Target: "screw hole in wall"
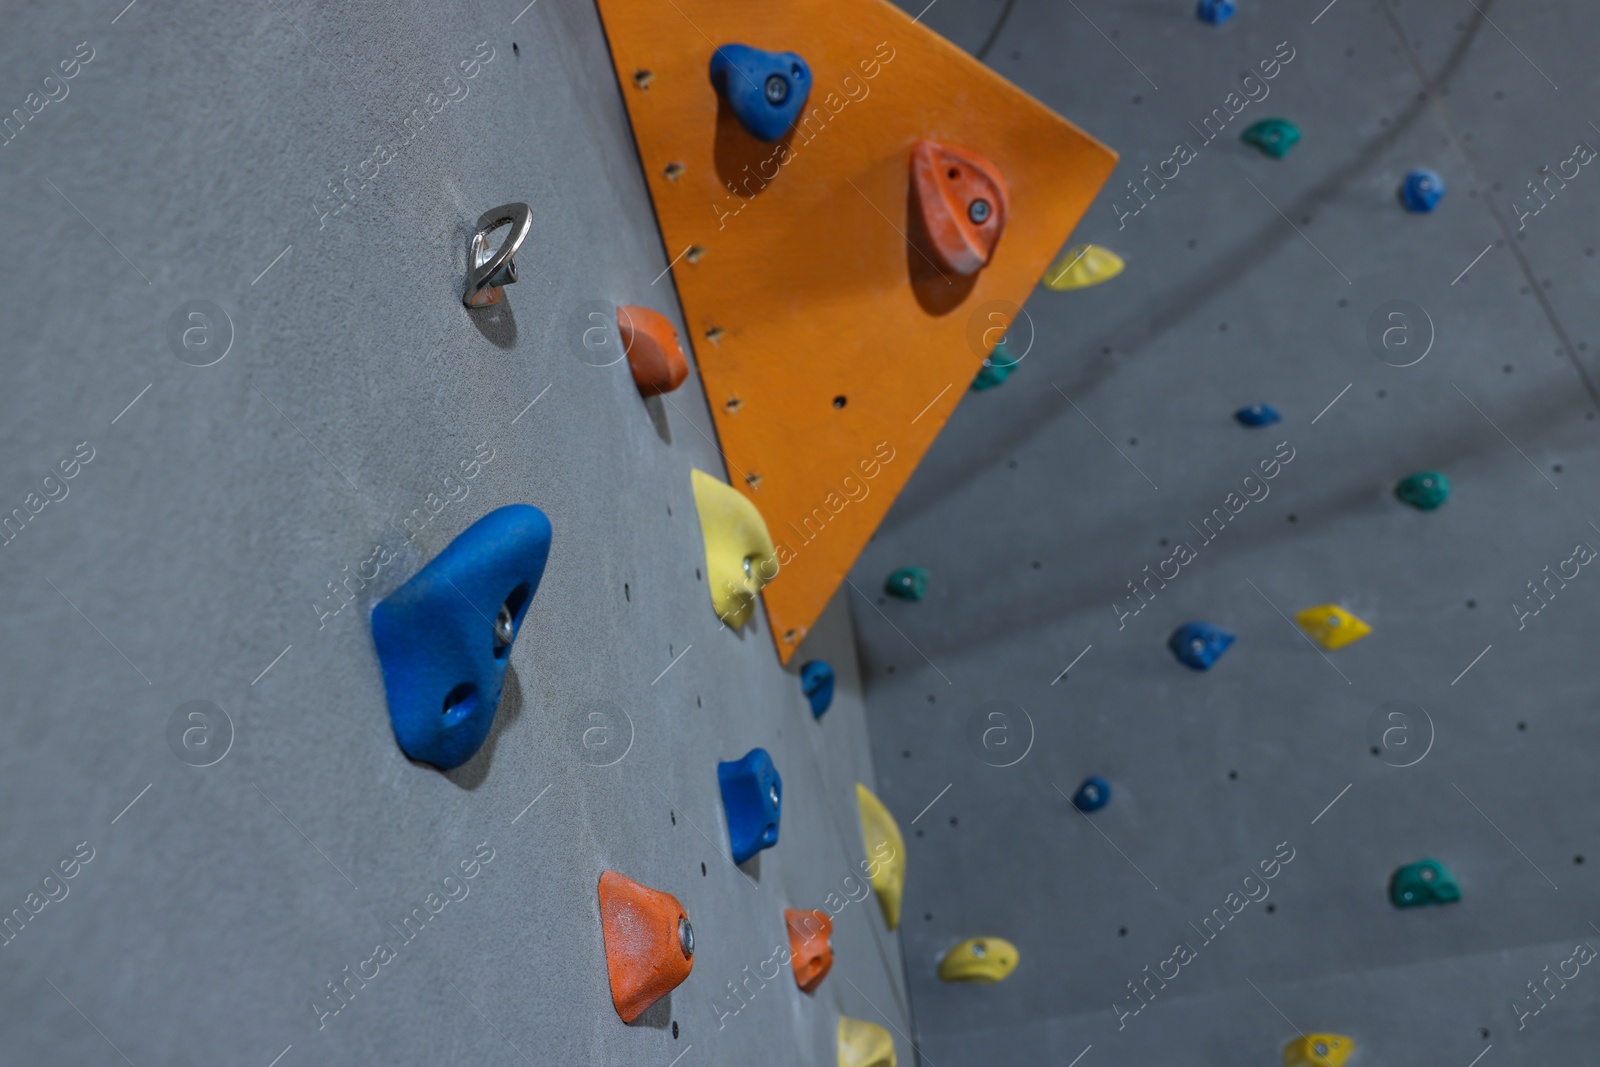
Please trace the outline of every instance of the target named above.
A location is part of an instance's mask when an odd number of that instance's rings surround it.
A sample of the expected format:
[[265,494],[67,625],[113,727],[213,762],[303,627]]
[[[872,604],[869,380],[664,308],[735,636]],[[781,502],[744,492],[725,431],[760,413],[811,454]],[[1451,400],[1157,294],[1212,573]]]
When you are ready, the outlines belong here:
[[835,409],[841,409],[845,407],[847,403],[847,398],[843,395],[838,395],[833,398],[832,404]]
[[702,875],[705,876],[707,872],[706,864],[702,861],[700,865],[701,867]]

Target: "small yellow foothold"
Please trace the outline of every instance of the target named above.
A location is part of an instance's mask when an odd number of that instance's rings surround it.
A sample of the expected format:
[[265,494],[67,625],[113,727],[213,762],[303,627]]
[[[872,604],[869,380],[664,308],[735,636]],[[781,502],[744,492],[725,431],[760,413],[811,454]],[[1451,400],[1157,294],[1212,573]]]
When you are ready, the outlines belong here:
[[1109,280],[1124,271],[1125,263],[1117,254],[1101,246],[1085,244],[1069,247],[1045,273],[1043,280],[1046,287],[1058,291],[1087,288]]
[[944,957],[939,968],[939,977],[946,981],[962,981],[980,983],[996,983],[1008,977],[1017,965],[1019,953],[1015,945],[1000,938],[976,938],[963,941],[951,948]]
[[1327,604],[1309,608],[1296,613],[1295,620],[1308,636],[1326,650],[1335,650],[1355,642],[1371,633],[1371,627],[1363,621],[1337,605]]
[[840,1016],[837,1034],[838,1060],[839,1067],[896,1067],[896,1056],[892,1037],[886,1029],[872,1022]]
[[1356,1047],[1352,1039],[1344,1035],[1312,1033],[1303,1035],[1289,1042],[1283,1050],[1283,1061],[1286,1067],[1341,1067]]
[[867,857],[869,878],[879,902],[888,929],[893,930],[898,926],[905,875],[905,847],[902,835],[893,817],[878,799],[864,785],[857,783],[857,791],[863,836]]
[[725,483],[698,470],[692,470],[692,485],[705,545],[707,580],[714,609],[719,617],[736,629],[743,626],[753,614],[758,591],[778,573],[776,550],[761,513],[744,495]]

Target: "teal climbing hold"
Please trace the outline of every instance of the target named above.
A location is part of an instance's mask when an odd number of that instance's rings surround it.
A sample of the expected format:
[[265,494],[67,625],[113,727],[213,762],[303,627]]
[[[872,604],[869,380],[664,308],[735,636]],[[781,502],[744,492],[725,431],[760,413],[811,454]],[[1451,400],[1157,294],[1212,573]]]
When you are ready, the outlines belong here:
[[1241,140],[1257,147],[1272,158],[1280,159],[1286,156],[1290,150],[1301,138],[1301,132],[1295,124],[1283,118],[1267,118],[1254,123],[1245,130],[1241,136]]
[[1460,887],[1453,874],[1440,862],[1431,858],[1398,867],[1391,877],[1389,892],[1391,903],[1399,908],[1454,902],[1461,900]]
[[1395,495],[1403,502],[1424,511],[1434,510],[1447,500],[1450,492],[1449,479],[1443,473],[1432,471],[1419,471],[1405,477],[1396,485]]
[[1019,361],[1011,358],[1006,350],[1004,340],[997,344],[989,357],[985,359],[982,366],[970,386],[971,391],[982,391],[1002,384],[1017,366]]
[[886,580],[884,589],[887,593],[900,599],[913,602],[922,600],[925,595],[928,579],[928,573],[920,567],[903,567],[892,572]]

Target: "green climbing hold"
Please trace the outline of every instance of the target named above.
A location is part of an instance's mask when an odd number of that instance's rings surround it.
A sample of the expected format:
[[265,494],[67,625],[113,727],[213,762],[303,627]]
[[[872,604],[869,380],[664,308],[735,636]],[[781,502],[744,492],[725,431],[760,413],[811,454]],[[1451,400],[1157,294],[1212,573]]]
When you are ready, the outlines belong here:
[[1432,471],[1419,471],[1405,477],[1396,485],[1395,494],[1401,501],[1421,510],[1428,511],[1434,510],[1447,500],[1450,492],[1449,479],[1443,473]]
[[1399,908],[1454,902],[1461,900],[1460,887],[1452,873],[1440,861],[1424,859],[1417,862],[1399,867],[1392,876],[1389,889],[1390,903]]
[[894,570],[888,577],[885,583],[885,591],[889,594],[903,600],[914,602],[922,600],[925,594],[928,580],[928,573],[920,567],[905,567]]
[[982,391],[1002,384],[1017,366],[1019,361],[1011,358],[1006,350],[1003,340],[995,346],[989,357],[985,359],[982,366],[969,387],[973,391]]
[[1297,126],[1288,120],[1280,118],[1267,118],[1254,123],[1245,130],[1241,136],[1241,140],[1257,147],[1272,158],[1280,159],[1286,156],[1290,150],[1301,138],[1301,132]]

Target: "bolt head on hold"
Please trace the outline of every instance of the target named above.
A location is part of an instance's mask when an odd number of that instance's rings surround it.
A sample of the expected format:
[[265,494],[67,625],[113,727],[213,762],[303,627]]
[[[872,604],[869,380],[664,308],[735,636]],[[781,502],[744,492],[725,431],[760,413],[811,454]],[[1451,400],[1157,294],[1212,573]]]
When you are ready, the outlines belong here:
[[794,52],[773,52],[742,44],[727,44],[716,49],[710,61],[710,80],[738,122],[751,136],[768,143],[779,141],[793,124],[805,105],[811,85],[811,72],[803,58]]
[[1448,476],[1436,471],[1420,471],[1406,476],[1396,485],[1395,494],[1401,501],[1420,510],[1429,511],[1436,509],[1448,499],[1451,489]]
[[1221,25],[1230,19],[1236,12],[1236,6],[1233,0],[1199,0],[1196,13],[1199,20],[1211,25]]
[[1250,427],[1262,427],[1274,424],[1281,421],[1281,416],[1271,405],[1261,404],[1254,404],[1242,408],[1235,412],[1235,419],[1242,425]]
[[615,871],[607,870],[600,877],[598,889],[607,972],[614,1006],[624,1023],[631,1023],[658,1000],[682,983],[692,970],[693,934],[685,911],[675,896],[639,884]]
[[1085,813],[1097,811],[1105,807],[1109,802],[1112,790],[1109,781],[1099,776],[1089,776],[1082,782],[1072,798],[1073,805]]
[[1292,122],[1286,119],[1274,117],[1260,120],[1247,128],[1241,135],[1241,140],[1256,147],[1274,159],[1284,158],[1302,136],[1300,129]]
[[1401,908],[1456,902],[1461,899],[1460,887],[1454,875],[1438,860],[1424,859],[1398,868],[1392,874],[1389,886],[1389,897],[1394,907]]
[[[486,211],[477,221],[474,233],[469,243],[467,283],[463,301],[468,308],[480,308],[495,305],[502,299],[502,287],[518,281],[514,257],[524,242],[531,228],[531,208],[525,203],[511,203]],[[489,245],[489,236],[500,227],[510,227],[506,235],[496,248]]]
[[760,851],[774,846],[778,842],[781,807],[781,778],[768,752],[758,746],[736,761],[718,762],[718,779],[728,823],[732,857],[736,864],[744,862]]
[[1008,200],[1006,185],[999,169],[992,162],[970,150],[924,140],[914,145],[910,162],[912,186],[928,252],[947,269],[962,276],[976,273],[989,262],[1005,228]]
[[914,602],[922,600],[925,596],[929,576],[927,571],[919,567],[904,567],[895,570],[887,577],[884,588],[886,593],[899,599]]
[[1194,670],[1201,671],[1209,670],[1236,639],[1234,635],[1207,622],[1194,621],[1184,624],[1175,630],[1169,640],[1169,646],[1179,661]]
[[448,770],[469,760],[483,743],[495,717],[511,648],[544,573],[553,530],[542,510],[518,503],[497,509],[471,525],[413,577],[372,608],[371,625],[396,739],[408,757]]
[[1445,193],[1445,185],[1441,177],[1435,172],[1425,169],[1414,169],[1406,175],[1398,192],[1399,199],[1408,212],[1417,213],[1432,213]]
[[802,691],[808,699],[813,716],[819,719],[830,707],[834,692],[835,678],[834,670],[828,662],[823,660],[812,660],[801,666],[800,677]]

